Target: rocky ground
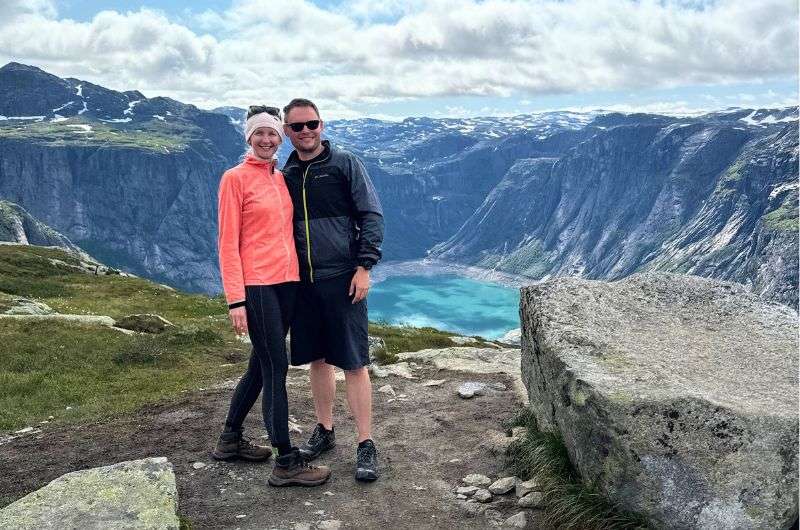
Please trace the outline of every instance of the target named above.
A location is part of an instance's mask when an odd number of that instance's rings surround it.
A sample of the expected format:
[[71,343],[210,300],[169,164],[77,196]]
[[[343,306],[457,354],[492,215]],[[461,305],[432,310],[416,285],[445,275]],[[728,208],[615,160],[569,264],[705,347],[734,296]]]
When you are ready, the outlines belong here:
[[[412,380],[394,375],[374,380],[375,437],[379,450],[381,480],[371,484],[356,483],[353,477],[355,453],[354,424],[347,411],[343,385],[340,381],[337,406],[337,448],[319,460],[333,468],[331,481],[319,488],[271,488],[265,483],[272,464],[218,463],[208,457],[227,410],[233,382],[190,395],[181,400],[108,421],[76,426],[42,426],[42,430],[5,441],[0,452],[0,507],[71,471],[149,457],[166,456],[176,469],[180,513],[195,528],[263,529],[268,528],[484,528],[495,525],[524,511],[529,529],[538,527],[536,510],[522,510],[513,491],[506,495],[495,495],[488,505],[456,498],[456,487],[464,486],[463,477],[477,472],[493,479],[504,477],[502,447],[508,441],[501,425],[521,404],[508,375],[466,373],[411,363]],[[293,441],[298,444],[308,435],[314,421],[307,371],[291,370],[288,383],[291,412],[303,434],[293,433]],[[467,381],[489,383],[485,392],[470,399],[459,398],[458,387]],[[264,434],[257,403],[246,423],[249,434],[257,439]]]

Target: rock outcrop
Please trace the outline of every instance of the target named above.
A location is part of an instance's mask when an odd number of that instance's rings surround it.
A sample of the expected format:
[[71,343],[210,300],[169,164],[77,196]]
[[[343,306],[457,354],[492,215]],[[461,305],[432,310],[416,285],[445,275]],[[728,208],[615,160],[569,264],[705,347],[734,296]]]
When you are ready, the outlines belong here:
[[522,374],[540,429],[560,431],[574,466],[587,484],[593,484],[626,509],[645,515],[662,527],[717,529],[789,528],[798,515],[798,372],[797,314],[785,306],[766,304],[740,286],[696,277],[653,273],[633,276],[614,283],[562,278],[523,289],[521,298],[522,338]]
[[124,462],[109,466],[73,472],[59,477],[44,487],[14,502],[0,511],[0,528],[23,530],[61,529],[70,528],[109,530],[135,528],[145,530],[179,530],[179,520],[177,514],[177,490],[172,465],[163,457]]
[[690,119],[640,115],[602,115],[586,128],[597,127],[595,134],[559,156],[519,158],[460,229],[448,240],[432,249],[431,257],[527,275],[536,279],[554,276],[577,276],[595,279],[616,279],[647,270],[687,273],[742,283],[763,297],[797,307],[798,287],[798,143],[796,109],[773,111],[773,119],[755,123],[744,113],[713,114]]

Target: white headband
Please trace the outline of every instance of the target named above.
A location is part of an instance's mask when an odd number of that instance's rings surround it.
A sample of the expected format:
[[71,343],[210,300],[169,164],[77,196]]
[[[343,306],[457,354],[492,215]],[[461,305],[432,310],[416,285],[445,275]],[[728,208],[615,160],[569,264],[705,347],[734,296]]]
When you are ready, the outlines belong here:
[[285,138],[282,121],[277,117],[266,112],[262,112],[252,116],[246,120],[245,129],[245,139],[248,144],[251,136],[259,127],[267,127],[275,130],[280,137],[282,142]]

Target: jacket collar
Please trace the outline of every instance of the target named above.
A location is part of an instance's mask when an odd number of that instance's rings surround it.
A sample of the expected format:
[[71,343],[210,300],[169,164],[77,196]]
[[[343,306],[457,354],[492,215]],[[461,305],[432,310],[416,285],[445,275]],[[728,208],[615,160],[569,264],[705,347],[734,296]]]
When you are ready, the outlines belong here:
[[248,152],[245,156],[243,163],[247,165],[251,165],[270,168],[274,169],[276,162],[275,160],[266,160],[256,157],[252,153]]
[[[284,166],[284,170],[285,169],[299,165],[300,160],[296,150],[293,150]],[[331,148],[329,140],[322,140],[321,144],[323,145],[323,158],[319,161],[326,161],[330,158],[331,154]]]

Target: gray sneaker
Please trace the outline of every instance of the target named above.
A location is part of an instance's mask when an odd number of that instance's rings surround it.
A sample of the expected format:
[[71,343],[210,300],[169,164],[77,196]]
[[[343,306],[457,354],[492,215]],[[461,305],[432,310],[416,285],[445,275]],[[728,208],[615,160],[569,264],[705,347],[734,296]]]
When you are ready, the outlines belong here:
[[300,453],[307,461],[311,461],[319,457],[322,452],[329,450],[336,446],[334,430],[326,431],[322,425],[318,423],[308,441],[299,448]]
[[368,482],[376,481],[378,477],[377,466],[377,450],[374,443],[371,439],[366,439],[357,449],[357,460],[355,477],[357,481]]

